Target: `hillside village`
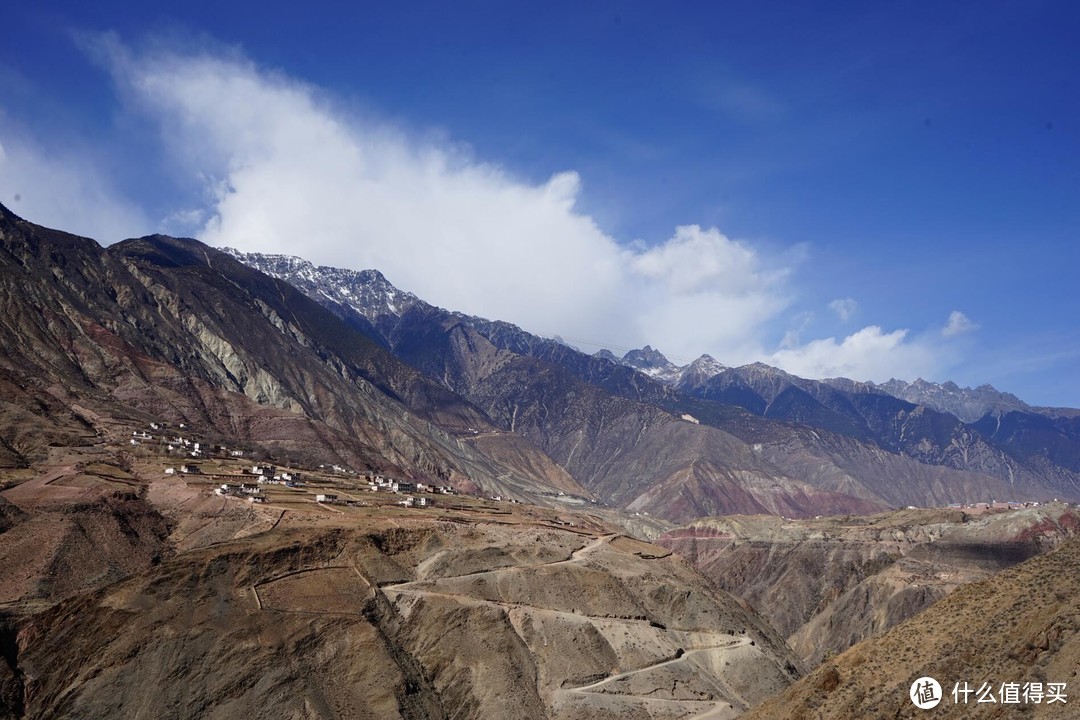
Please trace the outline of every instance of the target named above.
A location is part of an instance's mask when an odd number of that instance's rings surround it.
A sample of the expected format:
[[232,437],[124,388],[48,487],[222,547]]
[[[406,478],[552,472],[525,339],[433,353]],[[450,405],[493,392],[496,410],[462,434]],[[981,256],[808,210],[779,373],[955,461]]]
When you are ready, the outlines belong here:
[[[396,505],[407,508],[423,508],[435,506],[437,496],[461,496],[451,485],[390,477],[372,470],[359,471],[337,464],[321,464],[315,467],[282,467],[270,462],[248,463],[254,452],[248,449],[207,442],[197,431],[180,422],[174,429],[162,422],[151,422],[146,428],[131,430],[129,445],[148,453],[158,453],[184,462],[163,467],[165,476],[182,475],[189,484],[203,485],[218,496],[236,498],[254,504],[311,502],[320,505],[354,507]],[[1039,501],[989,500],[946,504],[944,509],[965,511],[973,515],[1038,507]],[[514,499],[490,494],[488,501],[516,503]],[[577,500],[560,492],[560,499]]]
[[[226,500],[265,506],[270,510],[316,512],[320,509],[341,513],[356,508],[373,508],[377,512],[390,508],[419,509],[438,507],[442,510],[505,514],[497,509],[499,505],[519,505],[519,500],[497,494],[463,493],[450,484],[396,477],[374,470],[359,470],[334,463],[311,466],[282,465],[270,460],[251,462],[254,457],[266,457],[266,451],[209,442],[204,434],[184,423],[171,426],[163,422],[151,422],[147,426],[131,430],[127,444],[137,457],[151,463],[158,459],[167,463],[160,466],[162,475]],[[594,501],[559,492],[558,500],[572,506]],[[546,518],[552,525],[572,527],[581,523],[560,516]],[[540,509],[526,504],[522,509],[528,514]]]

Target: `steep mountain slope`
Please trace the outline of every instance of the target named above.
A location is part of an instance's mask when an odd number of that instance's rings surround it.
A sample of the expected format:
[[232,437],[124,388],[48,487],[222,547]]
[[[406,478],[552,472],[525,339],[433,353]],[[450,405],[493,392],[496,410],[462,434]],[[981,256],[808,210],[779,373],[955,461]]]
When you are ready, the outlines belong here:
[[10,651],[9,693],[0,696],[0,717],[115,717],[234,718],[238,716],[324,718],[559,718],[684,717],[709,712],[728,719],[786,686],[798,675],[798,661],[760,619],[661,549],[620,536],[509,522],[460,524],[421,518],[400,522],[370,518],[363,529],[342,519],[316,528],[301,523],[183,553],[140,575],[69,599],[38,615],[20,629]]
[[760,416],[807,425],[863,441],[924,464],[989,475],[998,479],[1005,487],[987,486],[986,492],[997,499],[1048,499],[1056,496],[1074,498],[1080,495],[1080,423],[1067,417],[1050,418],[1037,413],[1013,411],[1006,414],[1017,425],[1025,425],[1024,433],[999,432],[1000,415],[988,415],[974,423],[964,423],[954,415],[893,397],[872,384],[840,380],[821,382],[799,378],[761,363],[724,370],[694,387],[684,383],[680,388],[700,398],[738,405]]
[[[745,716],[752,719],[793,718],[845,719],[850,718],[997,718],[1020,717],[1067,719],[1077,716],[1074,697],[1080,649],[1080,540],[1072,540],[1055,550],[1008,569],[988,579],[964,586],[879,638],[861,642]],[[908,697],[912,682],[926,675],[940,682],[944,697],[934,710],[919,710]],[[1049,702],[1049,683],[1065,683],[1065,702]],[[1003,685],[1016,685],[1018,701],[1002,704]],[[1022,690],[1034,682],[1040,692],[1037,703]],[[984,702],[977,702],[981,689]]]
[[223,437],[259,444],[283,456],[330,461],[523,493],[532,497],[564,491],[588,494],[539,450],[515,440],[516,453],[501,453],[508,465],[457,439],[451,433],[492,429],[483,412],[410,367],[285,282],[267,277],[200,243],[157,236],[128,241],[103,249],[93,241],[34,226],[0,209],[0,375],[19,390],[4,399],[3,445],[18,463],[41,456],[46,445],[87,443],[116,432],[119,427],[152,419],[195,424]]
[[[983,441],[978,432],[941,413],[932,413],[883,394],[854,397],[826,385],[794,378],[766,366],[726,369],[707,356],[683,369],[679,388],[652,376],[670,374],[670,363],[652,348],[628,355],[626,363],[602,352],[590,357],[560,342],[533,336],[512,325],[440,310],[396,289],[380,274],[316,267],[298,258],[235,254],[245,262],[286,279],[357,327],[362,327],[407,362],[476,404],[503,430],[526,435],[596,493],[613,492],[614,501],[638,511],[659,512],[676,521],[704,513],[765,511],[799,515],[872,510],[889,506],[939,504],[1023,495],[1041,499],[1068,494]],[[661,416],[698,426],[678,429],[680,447],[688,449],[675,458],[656,451],[671,440],[659,432]],[[635,487],[614,488],[606,477]],[[630,366],[636,363],[653,375]]]
[[840,505],[854,511],[876,507],[873,503],[840,497],[793,480],[754,453],[745,443],[718,429],[697,423],[654,405],[614,395],[580,380],[561,366],[499,348],[474,329],[436,312],[423,319],[414,307],[392,337],[392,345],[404,360],[445,382],[482,408],[502,430],[523,435],[550,455],[596,495],[617,506],[674,520],[753,508],[748,511],[814,514]]
[[961,389],[953,383],[932,383],[919,379],[911,383],[895,380],[880,385],[841,378],[818,381],[802,379],[761,363],[734,368],[717,367],[704,358],[680,369],[654,349],[629,351],[621,360],[610,355],[611,360],[632,367],[642,366],[652,377],[668,383],[691,396],[741,407],[761,417],[806,425],[851,437],[926,464],[974,472],[998,478],[1006,487],[986,487],[987,493],[1005,492],[1011,498],[1044,499],[1056,496],[1077,498],[1080,493],[1080,423],[1074,410],[1030,407],[1011,394],[1000,392],[987,385]]
[[704,519],[666,533],[656,541],[686,558],[705,575],[764,613],[809,666],[816,666],[824,657],[841,652],[860,640],[880,634],[917,613],[964,584],[978,580],[1048,550],[1080,532],[1080,512],[1061,503],[991,514],[971,515],[955,510],[904,510],[876,516],[794,521],[765,516]]

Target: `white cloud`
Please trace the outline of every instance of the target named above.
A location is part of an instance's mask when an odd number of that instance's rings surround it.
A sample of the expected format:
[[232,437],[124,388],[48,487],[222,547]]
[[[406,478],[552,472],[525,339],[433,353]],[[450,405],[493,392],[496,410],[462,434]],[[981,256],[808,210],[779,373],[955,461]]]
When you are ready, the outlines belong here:
[[784,287],[789,270],[785,268],[767,268],[759,254],[746,244],[731,240],[714,228],[706,229],[694,225],[677,227],[673,237],[659,246],[623,251],[623,257],[634,285],[646,290],[640,297],[638,326],[644,338],[678,356],[696,356],[705,348],[724,348],[729,356],[751,357],[758,352],[757,334],[762,326],[788,305]]
[[[650,342],[678,355],[721,349],[745,361],[760,355],[762,326],[787,305],[786,271],[747,244],[732,240],[713,228],[680,227],[660,245],[620,245],[577,207],[582,181],[574,171],[559,172],[539,184],[513,177],[501,168],[475,160],[456,146],[407,136],[390,125],[356,117],[309,85],[261,69],[241,57],[216,54],[182,55],[167,52],[134,57],[122,46],[106,38],[100,43],[122,90],[162,124],[164,141],[172,148],[175,163],[202,179],[212,200],[198,236],[206,242],[254,251],[296,253],[323,264],[379,268],[393,282],[445,307],[516,322],[535,331],[634,346]],[[197,217],[189,208],[168,218],[171,225]]]
[[834,337],[815,340],[799,347],[779,349],[769,357],[770,362],[798,376],[811,378],[848,377],[866,380],[883,381],[893,377],[904,378],[936,376],[943,366],[947,349],[937,346],[923,338],[909,339],[909,331],[903,329],[885,333],[879,326],[867,326],[838,342]]
[[[544,182],[529,182],[473,157],[452,143],[411,136],[389,124],[359,117],[315,87],[263,69],[235,53],[178,54],[167,50],[137,55],[108,37],[97,44],[124,95],[159,123],[174,166],[205,187],[206,207],[180,209],[161,222],[166,227],[191,227],[203,241],[250,251],[292,253],[326,265],[381,269],[392,282],[438,305],[513,322],[533,331],[626,347],[651,344],[674,356],[690,358],[706,351],[730,365],[762,360],[807,376],[844,375],[860,378],[935,376],[946,355],[928,340],[869,326],[839,341],[832,337],[800,344],[798,329],[789,332],[779,350],[768,351],[767,333],[793,304],[789,282],[801,250],[774,257],[748,243],[729,238],[716,229],[685,224],[659,244],[616,242],[577,206],[582,180],[574,171],[557,172]],[[856,310],[855,301],[840,298],[829,305],[845,321]]]
[[175,236],[188,237],[198,232],[206,222],[206,211],[199,208],[191,208],[173,211],[159,223],[159,232]]
[[836,313],[841,322],[848,322],[858,309],[858,302],[851,298],[833,299],[828,305],[829,309]]
[[962,312],[955,310],[950,313],[946,323],[941,330],[941,335],[945,337],[954,337],[960,335],[966,334],[978,329],[978,325],[972,321]]
[[46,152],[26,134],[6,124],[0,124],[0,201],[13,212],[33,222],[49,227],[60,228],[107,243],[143,233],[150,226],[143,214],[132,204],[120,199],[107,180],[97,169],[92,159],[74,149],[61,153]]

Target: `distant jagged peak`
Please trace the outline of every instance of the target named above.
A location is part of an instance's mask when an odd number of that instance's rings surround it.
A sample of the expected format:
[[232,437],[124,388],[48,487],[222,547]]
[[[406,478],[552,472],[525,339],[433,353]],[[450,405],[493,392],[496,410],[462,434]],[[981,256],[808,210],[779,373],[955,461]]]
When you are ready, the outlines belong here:
[[602,349],[595,353],[594,353],[593,357],[608,360],[615,363],[619,363],[620,359],[613,353],[607,349]]
[[624,355],[620,362],[656,379],[666,383],[673,384],[677,382],[681,373],[681,368],[675,365],[662,353],[646,344],[643,348],[629,351]]
[[710,355],[704,354],[686,365],[678,366],[672,363],[663,353],[646,344],[643,348],[629,351],[621,359],[606,350],[596,355],[633,368],[662,382],[680,387],[687,385],[696,386],[729,369]]
[[952,414],[964,422],[973,422],[988,414],[1013,411],[1032,412],[1032,407],[1011,393],[999,391],[990,384],[984,384],[975,388],[961,387],[953,381],[935,382],[919,377],[910,382],[893,378],[886,382],[877,385],[867,383],[877,390],[907,401]]
[[687,365],[682,367],[681,371],[684,377],[690,374],[705,379],[716,375],[729,369],[726,365],[718,361],[712,356],[708,354],[703,354]]
[[646,345],[642,348],[628,351],[623,357],[624,362],[640,369],[675,367],[659,350],[655,350],[650,345]]
[[335,302],[349,306],[371,320],[383,315],[399,316],[410,308],[424,302],[415,295],[397,288],[377,269],[355,270],[316,265],[301,257],[282,254],[244,253],[232,248],[219,248],[224,252],[231,255],[244,264],[297,286],[311,295],[321,295]]
[[706,353],[700,356],[692,362],[688,367],[713,367],[721,369],[719,370],[727,369],[727,367],[718,361],[712,356]]
[[710,355],[704,354],[680,369],[676,384],[680,389],[689,390],[702,386],[712,378],[729,369]]

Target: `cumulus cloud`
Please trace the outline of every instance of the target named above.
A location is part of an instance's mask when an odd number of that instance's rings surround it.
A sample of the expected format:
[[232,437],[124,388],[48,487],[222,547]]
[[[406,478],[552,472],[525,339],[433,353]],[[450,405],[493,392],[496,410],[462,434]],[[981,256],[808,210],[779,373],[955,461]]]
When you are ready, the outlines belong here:
[[[390,125],[355,115],[312,86],[260,68],[239,55],[155,53],[137,56],[107,37],[99,45],[123,93],[162,124],[162,139],[172,147],[176,164],[203,182],[210,201],[197,235],[206,242],[253,251],[294,253],[323,264],[378,268],[397,284],[443,306],[515,322],[534,330],[625,345],[654,344],[683,355],[723,348],[743,361],[761,353],[761,327],[787,306],[787,268],[713,228],[682,226],[660,244],[620,244],[577,207],[582,179],[573,171],[557,172],[543,182],[530,182],[476,159],[455,145],[407,135]],[[178,225],[201,217],[187,207],[167,219]]]
[[139,234],[150,226],[142,212],[134,205],[120,198],[90,158],[74,149],[59,153],[46,151],[24,132],[0,123],[0,202],[20,216],[46,226],[60,228],[106,242],[112,242]]
[[841,322],[848,322],[858,309],[858,304],[853,298],[843,298],[841,299],[834,299],[827,305],[837,316]]
[[[393,283],[441,306],[518,323],[531,331],[626,347],[650,344],[677,358],[708,352],[729,365],[762,360],[806,376],[846,375],[858,378],[933,375],[943,356],[927,340],[869,326],[839,341],[831,337],[800,344],[798,329],[790,332],[775,352],[766,334],[793,305],[790,283],[797,253],[774,256],[714,229],[685,224],[658,242],[619,243],[579,207],[582,179],[572,170],[556,172],[544,181],[528,181],[481,160],[446,140],[406,133],[389,123],[361,116],[315,87],[260,67],[236,52],[179,53],[166,50],[136,54],[108,36],[97,40],[97,49],[126,99],[158,122],[175,168],[203,186],[205,206],[179,208],[161,222],[163,227],[184,228],[211,244],[251,251],[297,254],[321,264],[382,270]],[[856,310],[855,301],[840,298],[829,305],[845,321]]]
[[946,323],[941,330],[941,334],[945,337],[953,337],[966,334],[972,332],[978,328],[978,325],[972,321],[962,312],[955,310],[950,313]]
[[924,338],[909,339],[909,331],[904,329],[887,332],[872,324],[838,341],[833,337],[815,340],[797,347],[783,348],[770,355],[771,363],[797,375],[810,378],[843,377],[880,381],[895,377],[935,376],[942,367],[944,349],[929,342]]

